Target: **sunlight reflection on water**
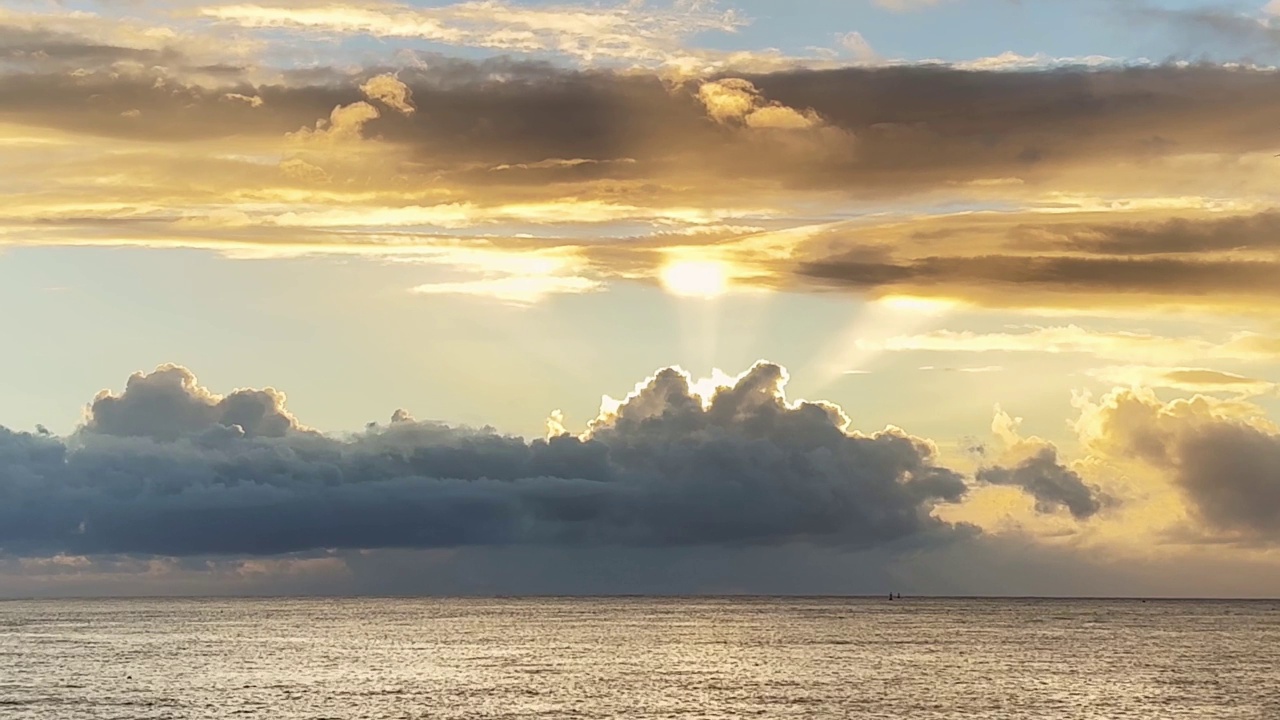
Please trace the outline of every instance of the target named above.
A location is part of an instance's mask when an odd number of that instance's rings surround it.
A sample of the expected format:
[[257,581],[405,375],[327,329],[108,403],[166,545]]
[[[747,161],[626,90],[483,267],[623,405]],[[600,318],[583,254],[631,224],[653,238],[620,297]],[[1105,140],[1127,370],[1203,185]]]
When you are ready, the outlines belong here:
[[415,718],[906,718],[974,720],[1020,718],[1278,718],[1280,709],[1280,602],[804,599],[617,599],[441,600],[184,600],[0,602],[0,717],[21,720],[40,718],[331,718],[337,720]]

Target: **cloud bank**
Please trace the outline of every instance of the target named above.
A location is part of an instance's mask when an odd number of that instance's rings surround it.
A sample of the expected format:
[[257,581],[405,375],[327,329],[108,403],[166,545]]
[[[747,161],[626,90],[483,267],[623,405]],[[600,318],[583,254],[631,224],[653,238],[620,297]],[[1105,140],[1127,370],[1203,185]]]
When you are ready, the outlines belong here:
[[[970,548],[978,566],[1000,557],[1093,563],[1169,547],[1272,548],[1280,541],[1280,476],[1276,475],[1280,430],[1246,402],[1201,397],[1164,403],[1148,390],[1118,389],[1095,402],[1082,397],[1076,426],[1085,456],[1068,463],[1053,444],[1017,434],[1018,420],[998,410],[992,427],[1003,450],[983,453],[973,472],[944,461],[934,443],[892,427],[868,435],[854,430],[841,407],[785,398],[786,370],[763,360],[736,378],[696,382],[674,367],[660,370],[620,401],[606,398],[599,415],[578,434],[568,433],[557,415],[548,438],[528,440],[493,431],[417,420],[403,410],[355,435],[327,436],[304,426],[289,413],[278,390],[239,389],[222,396],[201,386],[189,370],[172,364],[132,376],[120,392],[103,391],[86,407],[84,424],[68,438],[0,429],[0,570],[56,583],[86,578],[112,586],[116,574],[154,574],[204,588],[198,577],[260,578],[318,588],[401,563],[393,553],[421,553],[418,561],[450,567],[460,556],[496,572],[495,558],[630,559],[653,571],[666,552],[704,554],[739,563],[752,556],[856,565],[878,577]],[[1185,514],[1166,514],[1149,530],[1134,522],[1157,496],[1174,498]],[[1108,536],[1121,530],[1130,536],[1127,545]],[[1144,478],[1145,490],[1120,477]],[[607,586],[627,587],[620,576]]]
[[131,377],[123,393],[98,395],[81,430],[68,439],[5,431],[0,441],[4,460],[0,544],[8,553],[185,555],[272,554],[324,549],[427,548],[520,544],[658,546],[818,543],[856,548],[959,532],[930,515],[934,504],[960,502],[967,488],[961,475],[938,464],[931,444],[893,429],[867,436],[844,431],[847,420],[833,405],[785,401],[783,368],[763,362],[708,398],[697,395],[683,372],[663,369],[618,406],[595,420],[586,433],[526,441],[492,432],[418,422],[399,411],[390,423],[349,438],[330,438],[302,429],[283,406],[284,396],[273,390],[239,390],[221,397],[199,386],[188,370],[172,365]]

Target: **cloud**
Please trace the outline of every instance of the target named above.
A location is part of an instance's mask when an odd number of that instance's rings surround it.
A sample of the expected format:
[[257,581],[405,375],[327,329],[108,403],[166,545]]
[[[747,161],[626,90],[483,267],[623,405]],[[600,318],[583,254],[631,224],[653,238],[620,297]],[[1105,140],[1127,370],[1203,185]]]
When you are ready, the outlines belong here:
[[[643,68],[568,70],[542,62],[466,61],[408,49],[387,65],[282,69],[248,64],[202,70],[181,58],[161,65],[82,57],[73,69],[36,60],[0,69],[0,142],[12,167],[0,216],[0,243],[196,247],[243,258],[323,254],[403,254],[459,239],[439,232],[483,227],[487,237],[470,241],[496,253],[570,247],[591,270],[551,283],[560,293],[628,279],[652,282],[664,254],[717,252],[734,265],[736,285],[809,292],[842,289],[864,295],[936,298],[990,307],[1081,309],[1133,307],[1255,309],[1276,298],[1275,146],[1276,72],[1202,65],[971,70],[940,64],[711,74],[683,82]],[[531,298],[528,279],[445,278],[439,288]],[[1007,211],[936,214],[937,208],[974,204]],[[36,35],[25,40],[30,49],[64,39]]]
[[441,280],[412,287],[411,292],[424,295],[469,295],[493,298],[512,305],[531,305],[551,295],[597,292],[604,288],[603,282],[591,276],[583,258],[572,251],[562,251],[552,248],[517,254],[485,249],[481,247],[442,249],[437,257],[427,259],[434,264],[452,269],[464,275],[466,280]]
[[1280,286],[1273,282],[1280,270],[1280,261],[1211,260],[1191,261],[1128,258],[992,256],[952,257],[937,256],[899,261],[865,261],[858,252],[846,256],[803,264],[799,273],[826,284],[881,293],[960,298],[984,305],[1007,306],[1010,301],[999,296],[1024,291],[1036,294],[1032,303],[1071,305],[1091,296],[1109,301],[1126,294],[1141,301],[1162,300],[1169,303],[1213,294],[1225,304],[1280,297]]
[[1179,528],[1187,537],[1207,532],[1212,537],[1239,541],[1273,543],[1280,541],[1280,429],[1263,418],[1256,408],[1234,401],[1223,401],[1201,396],[1162,403],[1151,390],[1119,389],[1094,402],[1083,402],[1079,428],[1092,451],[1105,456],[1137,459],[1169,477],[1189,501],[1195,516],[1205,525]]
[[583,435],[528,441],[495,433],[420,422],[399,411],[390,423],[347,438],[330,438],[299,428],[276,391],[240,390],[221,398],[197,384],[189,371],[174,365],[132,377],[123,393],[95,398],[83,429],[67,439],[2,430],[0,439],[0,490],[8,499],[0,509],[0,548],[21,556],[126,554],[163,556],[276,554],[321,549],[422,548],[517,545],[662,547],[810,544],[860,548],[900,541],[943,542],[964,532],[931,516],[934,505],[961,501],[967,489],[962,476],[938,464],[932,444],[893,428],[870,436],[845,431],[847,419],[835,405],[785,400],[786,371],[763,361],[717,388],[695,384],[680,370],[664,369],[600,415]]
[[749,128],[806,129],[822,124],[821,118],[811,110],[801,111],[765,99],[751,82],[738,78],[727,79],[702,83],[698,90],[698,96],[711,118],[722,123],[739,123]]
[[1035,511],[1046,515],[1064,507],[1076,520],[1086,520],[1095,516],[1112,500],[1096,485],[1086,482],[1078,472],[1060,460],[1057,447],[1037,436],[1025,437],[1020,432],[1022,417],[1013,417],[997,405],[990,428],[998,441],[994,457],[987,458],[989,450],[986,446],[977,448],[985,463],[974,474],[979,483],[995,486],[1019,488],[1035,499]]
[[1113,202],[1077,198],[1058,204],[1047,201],[1020,210],[954,213],[945,215],[885,216],[828,225],[795,248],[793,270],[799,277],[792,287],[812,285],[847,288],[878,296],[895,295],[940,299],[979,306],[1113,311],[1186,308],[1249,310],[1274,297],[1277,286],[1266,278],[1277,269],[1274,210],[1251,202],[1169,197]]
[[935,7],[951,0],[873,0],[874,4],[879,7],[896,12],[904,12]]
[[[1184,179],[1212,186],[1214,179],[1153,167],[1160,158],[1269,151],[1280,137],[1265,124],[1247,121],[1275,114],[1274,73],[1210,67],[1105,68],[994,72],[965,71],[940,65],[781,72],[730,77],[673,89],[656,74],[566,71],[539,64],[496,60],[474,63],[430,56],[394,72],[416,101],[430,103],[432,113],[380,120],[383,136],[422,165],[423,179],[446,171],[451,184],[474,178],[492,184],[491,166],[539,163],[554,158],[632,161],[504,174],[503,181],[545,185],[547,179],[572,179],[592,172],[595,179],[674,182],[734,174],[748,183],[744,190],[842,190],[873,198],[957,188],[956,183],[1017,180],[1032,188],[1106,162],[1114,172],[1075,187],[1091,191],[1123,178],[1130,192],[1150,180]],[[256,85],[236,74],[218,83],[184,83],[146,68],[123,73],[91,67],[78,77],[56,73],[19,73],[0,76],[0,107],[20,124],[108,137],[120,136],[157,142],[166,138],[274,137],[365,97],[358,87],[386,73],[370,67],[356,75],[330,68],[286,74],[282,83]],[[813,138],[818,150],[799,155],[787,144],[769,144],[751,134],[727,133],[706,118],[707,101],[721,120],[787,127],[824,123],[842,131]],[[259,96],[268,104],[252,114],[221,100],[227,92]],[[126,126],[101,118],[134,107],[147,112],[147,123]],[[1204,105],[1186,99],[1202,97],[1231,122],[1212,122]],[[1074,103],[1082,95],[1097,102]]]
[[1262,395],[1276,391],[1276,383],[1231,373],[1204,368],[1179,367],[1123,366],[1090,369],[1087,374],[1106,383],[1114,385],[1156,388],[1166,388],[1195,393],[1232,393],[1244,396]]
[[954,63],[955,68],[967,70],[996,71],[1025,70],[1042,70],[1048,68],[1096,68],[1110,66],[1123,66],[1132,62],[1104,55],[1070,56],[1054,56],[1044,53],[1037,53],[1026,55],[1011,51],[1005,51],[996,55],[977,58]]
[[708,32],[732,33],[745,23],[735,12],[717,10],[712,2],[633,3],[532,6],[489,0],[482,2],[461,2],[430,7],[390,3],[369,4],[335,3],[324,6],[289,7],[283,4],[232,4],[201,7],[202,16],[249,29],[423,40],[443,44],[504,52],[554,54],[587,62],[626,61],[653,64],[682,64],[716,54],[685,49],[684,42],[696,34]]
[[879,55],[860,32],[854,31],[838,36],[840,46],[859,62],[872,62],[879,59]]
[[1022,353],[1077,354],[1112,360],[1175,363],[1208,358],[1253,361],[1272,361],[1280,358],[1280,339],[1251,332],[1238,332],[1219,342],[1193,336],[1171,337],[1142,332],[1122,331],[1104,332],[1091,330],[1077,325],[1026,326],[1019,332],[984,333],[969,331],[938,330],[912,335],[896,335],[879,341],[858,339],[857,346],[869,350],[899,352]]
[[261,97],[254,95],[255,96],[250,96],[237,93],[226,93],[223,98],[231,100],[248,103],[252,107],[260,107],[264,102]]
[[123,392],[117,395],[105,390],[90,403],[83,432],[122,437],[140,437],[163,441],[171,441],[216,430],[224,430],[243,437],[282,437],[301,428],[295,418],[284,408],[285,396],[273,388],[237,390],[226,396],[215,395],[198,384],[195,375],[185,368],[172,364],[161,366],[151,373],[136,373],[130,377]]
[[959,367],[948,367],[922,366],[917,369],[923,371],[930,371],[953,372],[976,374],[998,372],[1003,371],[1003,366],[991,366]]
[[411,115],[416,111],[411,101],[411,89],[392,74],[383,74],[371,78],[360,86],[360,90],[368,97],[373,100],[377,100],[405,115]]
[[40,12],[28,12],[8,7],[0,9],[0,57],[9,68],[72,71],[87,67],[108,65],[123,69],[140,66],[162,66],[176,72],[197,76],[212,77],[228,69],[246,65],[263,48],[262,44],[236,33],[225,33],[213,28],[194,29],[145,21],[134,17],[108,16],[87,10]]
[[1056,450],[1047,446],[1039,449],[1035,454],[1012,467],[996,467],[979,469],[977,479],[981,482],[997,485],[1020,487],[1036,499],[1038,510],[1049,511],[1058,506],[1066,507],[1074,518],[1086,519],[1098,513],[1104,507],[1097,488],[1087,485],[1079,474],[1059,462]]
[[1144,23],[1159,22],[1175,30],[1189,49],[1216,48],[1232,53],[1234,57],[1260,52],[1274,52],[1280,44],[1280,26],[1273,17],[1275,5],[1270,2],[1257,12],[1242,12],[1229,4],[1225,8],[1208,5],[1180,8],[1159,7],[1139,0],[1124,0],[1118,3],[1119,8],[1136,21]]
[[[334,142],[350,142],[361,138],[363,129],[368,123],[381,117],[380,111],[369,102],[359,101],[344,105],[339,105],[332,110],[327,121],[322,119],[312,128],[305,127],[290,136],[301,140],[324,140]],[[359,86],[360,91],[369,101],[378,101],[405,115],[410,115],[416,111],[411,102],[411,89],[393,75],[385,74],[372,77]]]
[[[762,361],[742,374],[696,381],[675,367],[659,371],[619,401],[605,397],[599,414],[578,436],[565,432],[563,415],[554,414],[549,439],[531,440],[417,420],[403,410],[355,435],[325,436],[298,426],[275,391],[244,390],[217,396],[177,365],[135,375],[119,394],[104,393],[89,407],[84,427],[68,438],[0,430],[0,570],[8,593],[165,592],[724,592],[873,592],[886,583],[927,592],[1069,592],[1097,581],[1114,591],[1194,593],[1186,576],[1163,576],[1162,584],[1134,579],[1137,568],[1266,564],[1249,546],[1209,559],[1203,549],[1224,540],[1264,548],[1280,540],[1274,457],[1280,450],[1280,431],[1245,403],[1204,399],[1162,403],[1147,391],[1117,390],[1096,403],[1081,399],[1079,429],[1087,458],[1067,464],[1052,444],[1019,433],[1019,420],[998,409],[991,427],[997,439],[970,480],[941,462],[934,444],[892,427],[873,435],[851,431],[845,411],[830,403],[787,400],[785,369]],[[1184,519],[1114,480],[1105,462],[1136,459],[1160,483],[1185,497],[1191,512]],[[1172,534],[1154,538],[1137,518],[1152,512],[1179,525]],[[1050,577],[1033,570],[1044,562],[1058,569]]]
[[516,305],[532,305],[551,295],[560,294],[577,294],[598,291],[603,286],[599,281],[581,276],[550,274],[539,276],[528,276],[514,275],[459,281],[439,282],[419,285],[412,288],[411,292],[424,295],[470,295],[492,298]]
[[347,105],[335,107],[327,120],[322,119],[312,128],[304,127],[292,135],[301,141],[320,140],[336,142],[356,140],[360,138],[363,129],[367,123],[380,117],[380,112],[372,104],[362,101]]
[[1280,212],[1271,209],[1252,215],[1219,217],[1181,218],[1147,221],[1081,223],[1037,226],[1029,223],[1014,230],[1013,235],[1022,239],[1029,246],[1040,246],[1047,249],[1129,256],[1172,255],[1191,253],[1260,251],[1269,252],[1280,249]]

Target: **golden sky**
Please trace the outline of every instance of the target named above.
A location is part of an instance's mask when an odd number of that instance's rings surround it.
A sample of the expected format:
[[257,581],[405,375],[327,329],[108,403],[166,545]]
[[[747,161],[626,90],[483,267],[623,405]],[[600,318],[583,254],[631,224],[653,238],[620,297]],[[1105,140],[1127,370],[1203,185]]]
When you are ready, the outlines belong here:
[[[633,2],[137,2],[22,0],[0,3],[0,331],[0,380],[0,497],[0,594],[115,592],[144,576],[160,592],[250,592],[292,587],[378,590],[416,561],[424,568],[413,592],[468,591],[462,565],[499,578],[510,564],[543,563],[556,591],[875,591],[891,578],[923,592],[987,592],[944,570],[959,555],[998,593],[1275,595],[1280,534],[1280,122],[1280,8],[1109,0],[996,8],[978,1],[801,3],[785,14],[769,3],[692,0]],[[635,562],[632,585],[576,585],[572,563]],[[707,582],[655,571],[677,555],[718,566]],[[813,571],[802,577],[777,570],[800,559]],[[778,566],[752,575],[754,551]]]

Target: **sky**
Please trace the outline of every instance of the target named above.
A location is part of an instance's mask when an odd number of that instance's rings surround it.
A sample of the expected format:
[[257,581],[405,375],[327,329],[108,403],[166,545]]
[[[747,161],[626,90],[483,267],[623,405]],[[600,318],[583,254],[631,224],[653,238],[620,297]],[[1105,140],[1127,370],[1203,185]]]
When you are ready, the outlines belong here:
[[0,596],[132,595],[657,593],[1280,596],[1280,121],[1280,3],[1123,0],[659,0],[414,2],[1,0],[0,13],[0,537]]

